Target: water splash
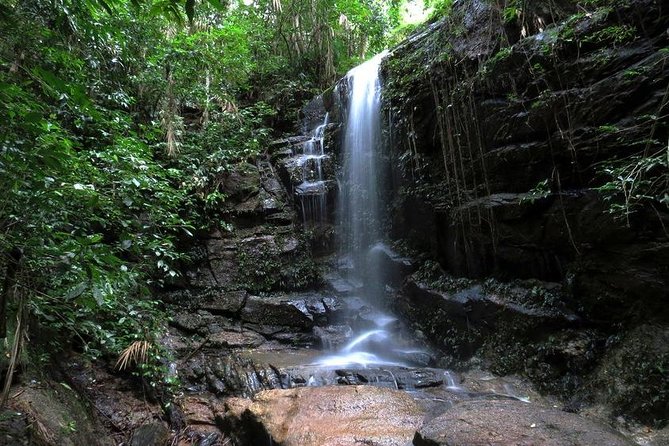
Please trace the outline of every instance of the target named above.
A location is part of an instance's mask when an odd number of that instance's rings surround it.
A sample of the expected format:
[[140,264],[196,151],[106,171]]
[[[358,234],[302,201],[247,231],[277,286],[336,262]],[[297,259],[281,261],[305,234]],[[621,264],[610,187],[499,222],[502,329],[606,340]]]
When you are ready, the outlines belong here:
[[341,350],[345,353],[354,352],[356,347],[359,347],[367,343],[371,340],[378,342],[384,340],[388,338],[388,333],[384,330],[376,329],[365,332],[357,337]]
[[447,389],[453,391],[461,391],[464,389],[460,386],[459,386],[455,379],[453,375],[450,371],[446,370],[445,372],[444,370],[444,375],[446,386]]

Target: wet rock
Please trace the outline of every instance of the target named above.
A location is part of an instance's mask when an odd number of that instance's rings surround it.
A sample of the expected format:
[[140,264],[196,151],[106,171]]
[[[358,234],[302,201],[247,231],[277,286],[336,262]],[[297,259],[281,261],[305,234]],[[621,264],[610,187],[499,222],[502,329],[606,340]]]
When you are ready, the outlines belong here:
[[[556,282],[568,278],[574,285],[576,297],[590,319],[610,325],[643,308],[648,315],[667,314],[663,299],[667,275],[666,208],[659,204],[639,203],[629,221],[611,215],[616,206],[624,207],[622,190],[603,198],[599,187],[614,179],[602,175],[602,166],[616,165],[616,160],[662,152],[666,147],[662,138],[647,141],[658,121],[641,117],[665,106],[662,99],[669,74],[665,50],[658,50],[657,41],[666,42],[669,20],[662,12],[662,1],[634,0],[616,5],[614,14],[604,8],[595,8],[587,14],[576,14],[574,2],[552,2],[551,14],[545,14],[545,3],[535,2],[523,9],[523,21],[503,19],[504,14],[494,5],[481,1],[455,2],[450,17],[432,25],[395,49],[382,65],[385,108],[400,119],[393,120],[390,153],[395,186],[391,233],[436,258],[452,273],[472,277],[537,278]],[[435,141],[435,127],[445,121],[450,128],[462,127],[461,144]],[[603,30],[630,29],[630,35],[622,46],[598,37]],[[425,167],[416,169],[402,156],[414,146]],[[443,113],[434,104],[434,87],[447,93],[441,98],[452,110]],[[444,59],[457,60],[458,64],[441,64]],[[661,182],[659,171],[648,175]],[[407,133],[414,137],[409,145],[405,141]],[[426,173],[419,181],[412,173]],[[416,193],[408,190],[418,184]],[[458,170],[460,178],[451,177]]]
[[396,357],[401,361],[421,367],[426,367],[434,365],[435,360],[432,354],[428,352],[416,350],[398,350],[393,352]]
[[324,278],[326,284],[331,290],[339,295],[350,295],[360,291],[363,285],[361,281],[345,278],[337,272],[329,272]]
[[322,123],[324,120],[325,115],[327,111],[325,105],[326,100],[325,95],[319,95],[314,98],[305,106],[300,109],[300,122],[303,128],[310,129],[314,128]]
[[238,291],[222,292],[216,294],[199,305],[203,309],[215,313],[223,313],[227,314],[232,313],[237,313],[242,309],[246,302],[248,295],[247,291],[242,290]]
[[228,396],[232,395],[251,396],[263,390],[279,388],[283,387],[282,380],[279,372],[272,365],[258,364],[251,360],[237,355],[229,355],[224,357],[210,358],[206,365],[205,376],[209,391],[215,394]]
[[206,332],[206,325],[207,321],[203,319],[202,315],[196,313],[192,313],[180,312],[174,316],[169,324],[179,329],[187,332],[196,333],[202,334]]
[[405,257],[394,251],[388,246],[382,243],[379,243],[371,248],[369,256],[372,260],[379,268],[381,272],[381,279],[382,283],[397,287],[401,285],[405,278],[415,270],[415,266],[411,259]]
[[[440,291],[419,280],[409,279],[395,303],[399,311],[417,324],[428,337],[435,341],[447,352],[462,358],[470,357],[482,344],[490,334],[495,333],[502,327],[508,326],[513,328],[511,336],[530,338],[537,334],[575,325],[579,320],[574,314],[558,306],[552,307],[526,304],[513,293],[520,292],[504,288],[504,293],[475,284],[466,284],[461,288]],[[533,290],[525,290],[526,294]]]
[[477,444],[493,444],[501,446],[527,446],[534,445],[557,446],[588,446],[598,444],[610,446],[630,446],[634,444],[609,428],[574,414],[513,400],[498,400],[492,401],[474,400],[459,403],[440,416],[427,422],[416,434],[413,442],[414,446],[465,446]]
[[276,164],[287,158],[293,157],[294,153],[293,148],[287,147],[285,148],[277,148],[271,152],[271,161]]
[[264,191],[272,197],[277,199],[279,201],[283,201],[285,198],[285,191],[275,174],[270,162],[265,159],[259,162],[259,168],[261,172],[261,183]]
[[292,304],[293,305],[317,323],[324,324],[326,323],[326,319],[327,309],[324,303],[322,294],[311,294],[309,295],[303,295],[287,296]]
[[[402,367],[386,366],[381,368],[375,367],[337,369],[335,372],[338,378],[333,383],[349,385],[362,384],[399,390],[406,390],[413,391],[417,389],[421,389],[445,386],[444,371],[439,369],[421,368],[410,368]],[[319,378],[323,381],[324,377]]]
[[338,315],[343,309],[344,304],[340,298],[335,296],[327,296],[322,298],[322,302],[325,309],[328,319],[332,324],[338,320]]
[[244,437],[241,441],[259,446],[272,444],[286,446],[340,446],[366,444],[385,446],[403,446],[409,444],[416,430],[422,423],[423,414],[420,408],[407,393],[369,386],[347,386],[343,387],[306,387],[294,389],[265,391],[258,394],[246,408],[242,405],[225,413],[229,424],[241,427],[235,433]]
[[295,332],[289,327],[285,326],[272,325],[256,323],[243,323],[243,327],[253,331],[259,333],[268,338],[272,338],[277,335],[283,333],[291,333]]
[[167,443],[169,435],[169,429],[162,423],[155,422],[143,425],[138,428],[134,431],[130,442],[130,446],[161,446]]
[[221,186],[227,195],[232,201],[240,203],[249,199],[250,197],[259,193],[260,183],[260,174],[256,166],[247,163],[239,165],[232,171],[226,174]]
[[286,344],[293,346],[302,346],[300,347],[310,346],[314,344],[314,336],[310,333],[279,332],[271,336],[271,338],[280,342]]
[[286,226],[290,225],[294,222],[295,218],[293,214],[285,211],[283,212],[274,213],[266,217],[265,221],[269,224],[277,226]]
[[319,327],[314,327],[313,334],[320,342],[321,349],[327,350],[337,350],[347,344],[351,338],[353,334],[351,327],[347,325],[329,325],[331,326]]
[[275,153],[278,151],[284,150],[293,146],[304,142],[310,139],[310,137],[305,135],[300,135],[296,136],[292,136],[276,140],[269,143],[268,149],[270,153]]
[[380,312],[369,307],[365,306],[365,307],[360,308],[353,318],[351,323],[355,329],[364,331],[369,329],[382,328],[389,331],[398,331],[400,328],[400,323],[397,318]]
[[247,330],[241,331],[232,331],[226,330],[210,335],[208,339],[208,346],[212,348],[250,348],[259,346],[265,342],[265,338],[261,335],[255,332]]
[[310,329],[313,325],[313,317],[306,310],[306,305],[300,301],[295,302],[281,297],[265,297],[249,296],[247,303],[241,313],[242,320],[246,322],[268,325],[296,327],[304,329]]

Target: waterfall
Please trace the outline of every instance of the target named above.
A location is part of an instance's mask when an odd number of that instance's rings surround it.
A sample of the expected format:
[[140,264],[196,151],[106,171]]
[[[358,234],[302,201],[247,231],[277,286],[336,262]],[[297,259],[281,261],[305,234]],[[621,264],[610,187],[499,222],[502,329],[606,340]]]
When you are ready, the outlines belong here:
[[323,169],[322,162],[328,157],[324,153],[324,149],[323,145],[325,132],[328,124],[328,114],[326,113],[324,121],[311,132],[310,139],[303,144],[303,154],[297,159],[302,169],[302,183],[296,187],[296,194],[299,199],[302,215],[302,219],[305,226],[323,223],[326,219],[326,207],[327,185],[323,177]]
[[374,261],[375,256],[369,254],[370,248],[381,238],[380,205],[379,195],[380,189],[380,177],[377,168],[377,148],[380,143],[381,129],[381,88],[378,74],[380,63],[388,52],[384,52],[349,71],[346,78],[348,85],[348,102],[343,149],[343,174],[340,180],[337,225],[340,232],[340,245],[343,255],[350,260],[357,276],[361,277],[366,287],[369,299],[376,300],[380,299],[381,278],[378,263]]
[[343,269],[350,271],[349,281],[363,280],[363,303],[358,306],[355,299],[351,311],[353,318],[358,319],[357,330],[352,332],[352,339],[336,353],[319,359],[316,364],[329,367],[349,365],[366,366],[404,366],[410,363],[411,355],[422,354],[420,350],[413,349],[398,337],[401,327],[398,319],[382,310],[385,287],[379,262],[379,248],[382,235],[380,193],[382,189],[378,155],[381,150],[381,87],[378,74],[381,61],[387,53],[384,52],[350,71],[346,78],[348,96],[342,152],[342,172],[339,178],[339,192],[337,212],[337,225]]

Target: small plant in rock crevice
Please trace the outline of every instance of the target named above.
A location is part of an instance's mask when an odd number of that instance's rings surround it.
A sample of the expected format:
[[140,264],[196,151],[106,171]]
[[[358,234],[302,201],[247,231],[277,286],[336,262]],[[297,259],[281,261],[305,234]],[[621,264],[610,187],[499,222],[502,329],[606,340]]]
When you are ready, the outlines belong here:
[[666,149],[662,149],[648,156],[638,155],[619,160],[613,160],[601,167],[602,171],[610,180],[597,188],[609,204],[611,213],[626,220],[627,226],[631,226],[631,216],[638,211],[649,206],[657,212],[661,210],[665,212],[669,210],[669,143]]

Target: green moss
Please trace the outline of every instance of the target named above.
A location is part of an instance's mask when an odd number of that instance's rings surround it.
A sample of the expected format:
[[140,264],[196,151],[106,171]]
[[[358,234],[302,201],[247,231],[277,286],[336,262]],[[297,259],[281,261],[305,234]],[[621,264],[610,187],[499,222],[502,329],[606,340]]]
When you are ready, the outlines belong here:
[[425,261],[414,275],[413,278],[419,282],[423,283],[433,289],[444,292],[455,293],[459,292],[476,284],[476,282],[470,279],[446,275],[438,262],[432,261]]
[[245,289],[251,292],[267,292],[281,290],[287,291],[304,289],[316,286],[321,283],[320,269],[308,251],[306,240],[299,240],[297,248],[290,252],[282,252],[282,247],[287,242],[282,238],[277,236],[273,242],[264,243],[259,247],[241,247],[237,253],[238,273],[235,279],[237,287]]
[[646,325],[635,329],[618,341],[614,341],[614,346],[599,367],[593,387],[597,389],[605,389],[603,399],[613,407],[616,415],[627,414],[647,424],[664,427],[669,421],[669,328],[660,326]]
[[602,133],[614,133],[619,131],[619,129],[617,126],[613,125],[602,125],[598,127],[598,131]]
[[632,40],[637,36],[637,31],[635,27],[628,25],[611,25],[587,36],[582,39],[585,42],[614,44],[613,45],[624,43]]

